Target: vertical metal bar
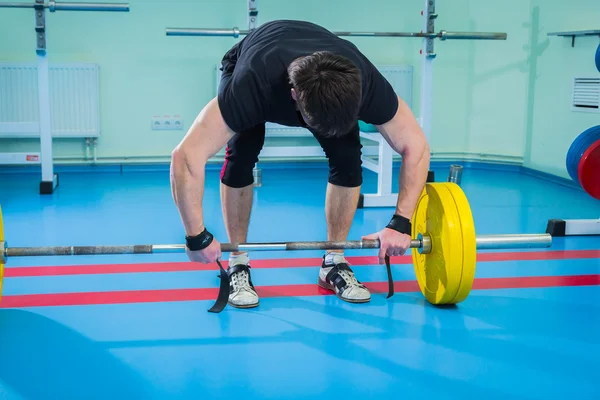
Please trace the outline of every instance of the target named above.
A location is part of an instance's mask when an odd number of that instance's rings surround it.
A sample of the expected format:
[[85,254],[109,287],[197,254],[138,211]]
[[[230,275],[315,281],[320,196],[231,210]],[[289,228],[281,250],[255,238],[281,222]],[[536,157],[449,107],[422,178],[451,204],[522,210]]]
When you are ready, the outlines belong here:
[[378,186],[377,195],[390,195],[392,192],[393,159],[393,150],[386,140],[381,136],[379,141],[378,180]]
[[49,68],[47,54],[43,54],[37,53],[39,110],[39,125],[41,149],[42,184],[48,185],[48,182],[54,182],[53,165],[52,140],[50,106],[49,81]]
[[[435,57],[433,50],[433,39],[423,38],[422,59],[421,96],[420,108],[421,116],[421,125],[427,139],[429,142],[431,137],[432,115],[433,85],[433,61]],[[434,15],[435,7],[435,0],[425,0],[425,8],[423,11],[423,21],[424,31],[429,31],[433,32],[435,28],[434,23],[435,19]]]
[[35,10],[35,21],[36,43],[36,51],[38,54],[46,52],[46,36],[45,15],[44,0],[36,0],[36,2],[33,6]]
[[[435,0],[426,0],[425,9],[423,13],[424,19],[424,32],[431,35],[435,35],[435,19],[437,18],[437,14],[435,12]],[[434,46],[434,36],[429,36],[425,41],[425,47],[424,51],[427,57],[435,57]]]
[[[248,0],[248,32],[254,31],[258,25],[258,0]],[[262,172],[257,163],[254,167],[253,170],[254,183],[254,187],[262,187]]]
[[254,187],[261,187],[262,185],[262,170],[256,167],[253,170]]
[[258,0],[248,0],[248,30],[249,32],[255,29],[258,25]]
[[51,121],[50,108],[49,77],[49,68],[46,47],[46,30],[44,0],[37,0],[34,6],[35,10],[35,26],[37,47],[36,48],[38,77],[39,126],[42,175],[40,186],[40,193],[45,194],[53,191],[54,185]]
[[448,182],[457,183],[455,184],[460,185],[462,176],[463,167],[459,165],[452,165],[451,164],[449,173]]

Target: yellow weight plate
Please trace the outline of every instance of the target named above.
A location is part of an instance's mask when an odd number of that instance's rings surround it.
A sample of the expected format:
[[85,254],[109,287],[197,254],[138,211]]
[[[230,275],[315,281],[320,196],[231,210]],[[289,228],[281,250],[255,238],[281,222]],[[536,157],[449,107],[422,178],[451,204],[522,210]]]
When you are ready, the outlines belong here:
[[462,276],[463,246],[459,212],[451,192],[443,182],[428,183],[417,204],[412,222],[413,237],[417,237],[420,233],[429,235],[431,239],[432,251],[428,254],[420,254],[417,248],[412,250],[414,267],[418,283],[423,294],[428,301],[433,304],[445,304],[452,303],[458,293]]
[[462,234],[463,249],[462,276],[459,288],[455,297],[452,301],[453,304],[459,303],[466,299],[471,291],[476,271],[476,256],[477,252],[476,245],[476,233],[471,209],[467,198],[461,187],[454,183],[447,183],[446,185],[453,197],[458,210]]
[[[2,217],[2,210],[0,206],[0,242],[4,242],[4,235]],[[0,299],[1,301],[2,293],[2,285],[4,269],[4,264],[0,262]],[[1,252],[4,249],[0,249]]]

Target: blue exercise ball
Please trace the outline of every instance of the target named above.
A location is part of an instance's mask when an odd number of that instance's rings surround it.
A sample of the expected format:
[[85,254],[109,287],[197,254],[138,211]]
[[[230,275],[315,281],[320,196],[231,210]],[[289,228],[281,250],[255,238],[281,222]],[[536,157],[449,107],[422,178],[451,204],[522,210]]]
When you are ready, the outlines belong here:
[[599,72],[600,72],[600,45],[599,43],[597,50],[596,49],[595,62],[596,66]]

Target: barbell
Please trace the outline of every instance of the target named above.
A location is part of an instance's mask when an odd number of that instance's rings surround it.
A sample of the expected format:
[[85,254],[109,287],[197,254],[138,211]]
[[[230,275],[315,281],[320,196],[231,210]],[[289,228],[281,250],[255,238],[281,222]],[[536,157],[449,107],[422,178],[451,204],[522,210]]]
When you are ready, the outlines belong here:
[[[411,248],[415,273],[421,292],[430,303],[435,305],[460,303],[469,296],[475,276],[477,250],[551,247],[553,237],[549,234],[505,234],[476,236],[473,218],[469,203],[465,194],[457,183],[450,182],[434,182],[426,184],[419,198],[412,219],[412,233]],[[2,219],[2,212],[0,207],[0,297],[2,292],[3,267],[8,259],[14,257],[43,256],[132,254],[172,253],[185,252],[185,244],[136,245],[9,247],[4,237]],[[336,249],[348,250],[353,249],[378,249],[380,245],[379,239],[353,241],[310,241],[267,243],[223,243],[220,248],[224,253],[242,251],[321,250]],[[229,281],[227,273],[218,261],[221,281],[218,298],[215,304],[209,311],[219,312],[226,306],[229,293]],[[386,257],[389,288],[388,297],[393,296],[393,281],[388,257]]]
[[[507,34],[503,32],[461,32],[445,31],[443,30],[437,33],[435,32],[399,32],[337,31],[331,32],[335,35],[345,37],[394,37],[434,39],[438,38],[443,41],[448,40],[507,40]],[[167,36],[200,36],[205,37],[209,36],[228,37],[238,38],[240,36],[246,36],[252,31],[248,30],[241,30],[237,27],[230,29],[196,28],[181,28],[167,27],[165,31]]]
[[58,2],[51,0],[47,3],[41,2],[42,3],[30,2],[9,2],[11,3],[0,2],[0,8],[22,8],[47,9],[51,12],[60,11],[94,11],[129,12],[129,3],[102,3],[72,2]]

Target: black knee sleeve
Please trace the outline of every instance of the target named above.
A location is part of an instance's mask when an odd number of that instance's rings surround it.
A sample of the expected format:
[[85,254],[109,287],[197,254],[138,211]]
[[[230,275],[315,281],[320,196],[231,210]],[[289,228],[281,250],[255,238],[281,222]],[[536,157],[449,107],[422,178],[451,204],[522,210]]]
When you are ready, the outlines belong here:
[[362,146],[358,128],[358,124],[352,131],[343,136],[335,138],[323,138],[313,132],[313,133],[321,145],[329,161],[329,177],[328,181],[332,184],[344,187],[356,187],[361,186],[363,181],[362,172]]
[[353,153],[328,159],[329,160],[329,177],[328,181],[332,184],[344,187],[357,187],[362,185],[362,164],[360,150],[359,150],[357,155]]
[[239,188],[247,186],[252,184],[254,180],[253,175],[253,169],[258,160],[259,155],[264,143],[265,133],[265,125],[260,125],[250,130],[235,135],[228,143],[226,148],[225,159],[221,172],[220,178],[222,183],[230,187]]

